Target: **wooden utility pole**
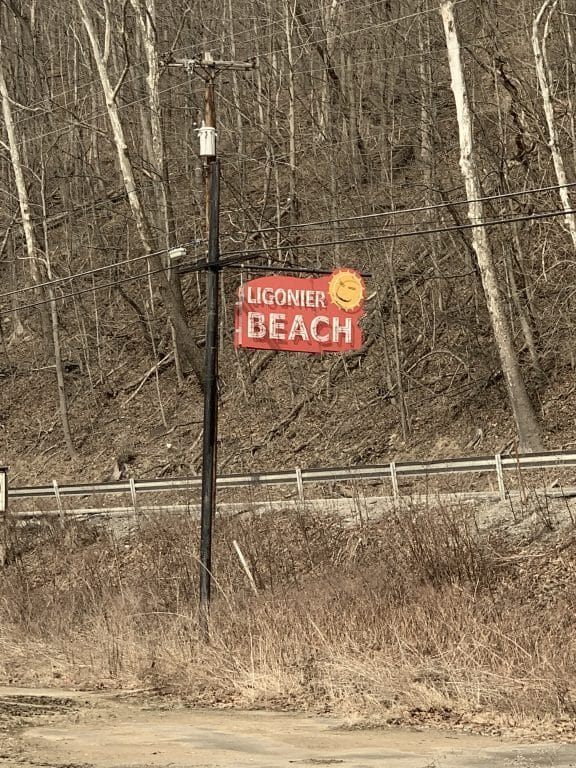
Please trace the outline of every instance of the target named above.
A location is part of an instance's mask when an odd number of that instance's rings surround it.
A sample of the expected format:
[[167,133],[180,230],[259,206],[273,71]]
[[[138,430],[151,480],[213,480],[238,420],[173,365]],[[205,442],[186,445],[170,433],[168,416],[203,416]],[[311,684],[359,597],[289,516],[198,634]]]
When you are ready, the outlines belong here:
[[185,67],[190,74],[197,71],[202,72],[206,81],[203,122],[198,130],[200,142],[200,155],[203,159],[206,194],[206,221],[208,233],[208,251],[206,284],[207,302],[204,384],[203,450],[200,538],[200,559],[199,631],[205,642],[209,640],[209,615],[212,575],[212,537],[214,516],[216,504],[217,434],[218,408],[218,345],[219,303],[218,278],[220,269],[219,258],[219,162],[217,155],[216,111],[214,82],[220,72],[226,70],[248,70],[254,68],[254,62],[217,61],[213,59],[210,53],[205,53],[202,61],[190,60],[172,60],[167,65]]
[[201,636],[206,642],[209,638],[209,609],[211,596],[212,564],[212,539],[213,523],[216,505],[217,432],[218,410],[218,355],[219,295],[218,288],[219,266],[219,162],[216,148],[217,142],[214,85],[216,70],[212,66],[207,72],[203,126],[199,129],[200,141],[200,153],[204,163],[206,198],[206,216],[208,232],[208,262],[206,278],[207,307],[205,349],[202,483],[201,507],[199,602],[199,627]]

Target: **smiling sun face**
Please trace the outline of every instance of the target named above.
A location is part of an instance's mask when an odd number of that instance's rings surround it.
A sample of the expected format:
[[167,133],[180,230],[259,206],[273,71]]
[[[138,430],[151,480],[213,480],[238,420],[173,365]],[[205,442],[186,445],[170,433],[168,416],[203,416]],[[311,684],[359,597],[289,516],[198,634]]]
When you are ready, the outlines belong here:
[[345,311],[351,312],[356,310],[362,305],[364,298],[364,282],[358,273],[350,270],[344,270],[335,273],[330,280],[328,287],[330,298],[334,304]]

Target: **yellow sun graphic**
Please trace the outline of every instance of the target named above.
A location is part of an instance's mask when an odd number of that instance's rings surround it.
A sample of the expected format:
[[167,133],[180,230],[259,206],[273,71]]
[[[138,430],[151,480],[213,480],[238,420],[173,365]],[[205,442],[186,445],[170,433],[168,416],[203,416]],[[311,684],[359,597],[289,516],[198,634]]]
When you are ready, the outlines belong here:
[[350,270],[343,270],[334,273],[330,280],[328,287],[330,297],[333,303],[345,311],[351,312],[357,309],[363,303],[365,286],[362,278],[357,272]]

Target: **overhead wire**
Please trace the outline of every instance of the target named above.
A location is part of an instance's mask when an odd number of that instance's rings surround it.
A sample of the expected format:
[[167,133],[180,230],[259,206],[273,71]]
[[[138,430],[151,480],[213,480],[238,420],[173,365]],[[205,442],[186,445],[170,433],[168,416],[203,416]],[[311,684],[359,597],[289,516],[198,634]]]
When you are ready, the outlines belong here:
[[[240,257],[244,260],[267,254],[280,248],[284,250],[297,250],[376,241],[413,236],[442,233],[481,226],[490,226],[525,221],[537,220],[576,213],[576,209],[567,210],[555,209],[557,210],[540,212],[496,219],[490,219],[477,223],[465,223],[432,228],[395,232],[388,232],[377,235],[307,243],[285,244],[279,246],[275,244],[265,248],[222,253],[223,258],[234,257],[237,261]],[[197,246],[206,241],[193,240],[176,245],[169,249],[163,249],[76,273],[22,288],[12,290],[0,294],[0,300],[48,286],[58,286],[85,277],[167,253],[179,247]],[[423,206],[411,209],[398,209],[394,211],[384,212],[390,215],[413,212],[420,212],[470,202],[465,200],[461,200],[429,206]],[[371,213],[365,216],[326,220],[328,224],[342,221],[372,218]],[[517,192],[477,199],[482,201],[506,197],[512,197],[522,193]],[[526,194],[538,191],[550,191],[558,189],[558,185],[526,190]],[[202,260],[198,260],[197,264],[204,270],[206,263]],[[275,231],[274,227],[262,231]],[[226,261],[221,260],[220,265],[226,265]],[[189,270],[180,268],[184,274]],[[575,186],[575,181],[567,186]],[[323,222],[310,222],[314,224]],[[417,225],[418,221],[411,224]]]
[[[392,26],[416,17],[433,13],[436,9],[426,9],[392,19],[388,19],[380,23],[339,32],[334,35],[335,40],[362,33],[368,30]],[[287,48],[282,46],[259,54],[258,59],[265,59],[279,53],[287,52]],[[55,132],[62,133],[67,131],[49,131],[33,137],[27,137],[27,141],[36,141],[52,136]],[[118,105],[119,110],[147,100],[147,94],[137,99]],[[321,41],[308,41],[291,46],[292,51],[307,47]],[[322,23],[311,23],[310,24],[300,25],[299,28],[322,29]],[[83,119],[94,119],[105,115],[107,111],[103,110],[84,117]],[[61,95],[65,95],[75,90],[77,86],[61,92],[50,99],[54,101]],[[126,82],[132,82],[147,77],[145,72],[140,76],[136,75]],[[16,126],[36,117],[29,115],[16,122]],[[163,93],[185,84],[185,80],[182,84],[162,89],[158,92]],[[370,8],[378,5],[377,0],[359,8]],[[40,99],[26,107],[30,108],[46,100]],[[88,85],[93,85],[99,82],[98,78],[93,78]],[[470,0],[456,0],[455,5],[463,4]],[[134,66],[145,67],[145,62],[138,62]],[[256,36],[247,42],[256,42],[260,36]],[[316,71],[326,71],[329,67],[324,67]],[[88,86],[84,84],[79,85],[83,88]],[[283,20],[274,23],[283,24]],[[219,42],[216,38],[211,42]],[[240,41],[235,40],[235,45]]]
[[[290,251],[314,248],[331,247],[337,245],[382,241],[399,238],[445,233],[459,230],[502,225],[524,221],[534,221],[572,214],[576,214],[576,209],[565,210],[557,209],[557,210],[488,220],[436,227],[419,230],[402,231],[394,233],[384,233],[380,235],[372,235],[354,238],[336,239],[311,243],[302,243],[283,245],[274,244],[266,248],[225,252],[220,256],[219,267],[234,265],[242,266],[243,262],[280,250]],[[178,271],[183,274],[189,271],[196,271],[196,267],[189,270],[183,264]],[[208,262],[203,259],[197,266],[202,269],[207,268]]]
[[[63,135],[70,132],[77,127],[77,123],[75,123],[65,128],[58,128],[33,136],[27,137],[18,143],[20,147],[26,142],[28,144],[37,142],[55,135]],[[159,95],[184,87],[188,81],[183,81],[157,90]],[[124,109],[147,100],[148,96],[146,95],[142,97],[134,99],[129,102],[125,102],[118,106],[119,110]],[[83,118],[92,120],[98,117],[106,116],[108,112],[104,109],[101,111]]]
[[[422,206],[411,209],[403,209],[387,212],[382,212],[378,214],[369,214],[357,217],[346,217],[342,219],[325,220],[321,220],[317,222],[306,222],[299,225],[291,225],[295,228],[308,228],[319,225],[339,222],[359,220],[381,216],[411,212],[416,212],[436,209],[453,205],[458,205],[467,201],[453,201],[453,202],[437,204],[432,206]],[[348,36],[361,33],[369,29],[380,28],[397,24],[407,20],[431,13],[434,9],[421,10],[404,16],[386,20],[378,24],[372,24],[366,27],[361,27],[351,30],[339,31],[336,35],[337,39]],[[127,263],[148,257],[143,256],[117,263],[113,265],[109,265],[62,278],[57,281],[60,283],[67,282],[83,275],[92,274],[115,267],[123,263]],[[510,193],[482,198],[480,200],[488,200],[501,199],[521,194],[527,194],[531,191],[523,191],[525,192]],[[246,234],[250,234],[267,231],[277,231],[290,228],[290,225],[282,226],[276,227],[269,227],[262,230],[256,230],[246,231]],[[280,47],[264,53],[259,56],[264,59],[275,53],[280,53],[288,49]],[[119,108],[123,109],[147,99],[146,95],[130,102],[120,105]],[[308,40],[305,42],[292,46],[292,50],[313,45],[314,41]],[[301,24],[299,28],[309,27],[310,31],[322,27],[321,23],[310,23],[302,26]],[[353,242],[358,242],[361,240],[355,239],[354,240],[347,239],[336,241],[331,241],[326,245]],[[57,133],[62,133],[61,129],[45,133],[32,139],[39,139]],[[391,235],[388,237],[405,236],[412,234],[424,234],[425,230],[421,232],[402,233]],[[161,89],[161,93],[167,92],[184,84],[184,83]],[[555,215],[562,215],[566,212],[559,211],[542,214],[542,216]],[[276,21],[271,20],[265,25],[279,24],[283,23],[283,19]],[[533,191],[547,191],[560,187],[551,187],[536,189]],[[367,3],[364,7],[368,8],[377,5],[376,1],[373,3]],[[386,239],[386,236],[375,236],[368,239]],[[298,244],[297,248],[308,247],[304,244]],[[468,1],[466,0],[458,0],[457,5]],[[317,247],[322,244],[311,244],[310,247]],[[95,116],[99,116],[106,113],[102,111]],[[520,217],[517,221],[526,220],[526,218]],[[453,228],[454,229],[462,228],[462,224]],[[436,231],[450,231],[446,229],[433,230]],[[1,298],[8,294],[2,294]],[[144,66],[142,63],[137,66]],[[506,219],[512,221],[515,219]],[[102,203],[106,204],[107,200]],[[465,227],[471,225],[463,225]],[[289,246],[293,248],[296,246]]]
[[[348,37],[368,31],[393,26],[401,22],[425,15],[429,15],[437,12],[437,8],[428,8],[381,22],[358,28],[354,30],[349,30],[340,32],[334,35],[334,39],[348,38]],[[315,41],[307,41],[304,43],[298,44],[290,46],[293,51],[313,45]],[[288,48],[280,48],[259,55],[262,59],[284,51]],[[455,0],[454,6],[461,5],[470,1],[469,0]]]
[[[389,19],[377,25],[370,25],[370,28],[388,26],[394,25],[406,20],[430,13],[432,9],[428,9],[399,17]],[[27,137],[28,142],[38,141],[56,134],[61,135],[75,127],[71,126],[64,130],[58,128],[51,131],[47,131],[35,137]],[[354,30],[348,30],[336,34],[334,38],[344,37],[364,31],[369,27],[361,27]],[[119,105],[119,109],[124,109],[146,100],[147,96],[143,96],[126,103]],[[160,89],[160,94],[165,93],[183,86],[187,81]],[[315,24],[311,22],[308,24],[303,24],[299,25],[299,29],[310,27],[310,29],[322,28],[322,23]],[[105,110],[83,117],[83,120],[89,120],[106,114]],[[376,1],[365,4],[364,8],[368,8],[376,6]],[[296,48],[303,47],[313,44],[309,41],[296,46]],[[268,51],[260,56],[265,58],[273,53]],[[282,52],[283,48],[279,48],[272,52]],[[130,79],[132,81],[140,79],[136,76]],[[466,0],[458,0],[458,3],[468,2]],[[283,23],[283,19],[273,23]],[[136,66],[144,66],[143,63]],[[91,82],[97,82],[96,78]],[[104,201],[104,206],[108,202]]]
[[[247,45],[261,40],[266,28],[273,26],[283,27],[285,20],[283,17],[277,20],[269,20],[255,29],[248,29],[235,32],[231,35],[227,30],[227,38],[234,38],[235,45]],[[89,88],[99,83],[99,78],[95,77],[86,82],[75,83],[75,85],[50,96],[50,100],[54,102],[60,98],[81,89]],[[299,30],[311,30],[322,29],[323,22],[312,20],[307,23],[298,25]],[[203,46],[208,50],[222,42],[222,36],[216,36],[203,41]],[[354,9],[355,13],[368,10],[379,5],[379,0],[372,0]],[[24,106],[29,109],[33,109],[46,101],[45,96]],[[260,54],[260,58],[283,52],[284,48],[279,48]],[[147,75],[144,71],[142,75],[135,75],[124,82],[132,83],[136,80],[144,79]],[[171,51],[172,55],[188,50],[191,46],[187,45]],[[386,20],[385,24],[394,24],[412,16]],[[141,68],[146,68],[146,62],[132,62],[132,67]],[[35,115],[25,117],[16,122],[16,126],[36,117]],[[122,72],[122,67],[119,71],[111,72],[111,77],[118,77]],[[253,35],[246,40],[238,39],[243,34]],[[213,17],[214,24],[221,24],[221,18]],[[325,5],[325,10],[330,10],[331,3]],[[13,53],[17,54],[21,52],[17,49],[13,49]],[[315,44],[309,41],[300,45]],[[260,19],[256,17],[243,17],[250,19]],[[458,2],[466,2],[469,0],[458,0]],[[338,40],[338,33],[333,37]],[[66,21],[70,20],[63,16]]]
[[525,195],[559,190],[576,186],[576,181],[560,185],[554,185],[485,196],[471,200],[465,199],[456,200],[422,206],[407,208],[398,208],[386,211],[327,219],[284,225],[265,227],[260,229],[239,231],[238,234],[249,235],[282,231],[287,229],[292,230],[307,229],[321,225],[328,225],[345,222],[360,221],[379,218],[385,218],[405,214],[425,212],[473,203],[486,202],[517,197]]
[[[47,222],[50,226],[56,219],[62,219],[70,215],[78,216],[84,214],[96,212],[101,212],[109,205],[111,206],[118,202],[127,198],[128,194],[123,187],[119,192],[91,201],[84,203],[80,203],[69,208],[60,209],[51,215],[47,217]],[[154,186],[153,182],[148,181],[135,185],[134,189],[140,192],[148,190],[152,190]],[[98,246],[98,250],[102,251],[113,250],[111,251],[121,250],[116,246],[103,246]],[[170,181],[187,177],[187,173],[182,173],[170,176]],[[152,229],[165,232],[156,226],[151,222],[150,224]],[[21,218],[16,217],[13,222],[21,222]]]
[[75,273],[71,275],[61,277],[2,293],[0,293],[0,300],[10,297],[10,296],[51,286],[57,286],[87,276],[93,275],[108,270],[168,253],[179,248],[185,248],[191,245],[198,245],[198,241],[190,241],[171,247],[173,248],[166,248],[149,253],[125,259],[109,264]]
[[100,290],[114,287],[121,284],[149,278],[149,276],[163,272],[164,267],[152,270],[148,270],[144,273],[128,276],[106,283],[78,290],[65,295],[56,296],[30,303],[7,308],[3,310],[3,313],[8,314],[21,311],[25,309],[33,308],[74,297]]
[[[75,124],[64,129],[58,128],[30,137],[25,137],[28,144],[56,135],[62,135],[72,130],[75,126]],[[381,24],[385,26],[396,24],[407,19],[430,12],[431,11],[427,10],[405,16],[387,20]],[[147,96],[146,95],[119,105],[118,109],[124,109],[146,100]],[[162,94],[182,87],[188,82],[185,81],[160,89],[159,93]],[[82,120],[90,120],[106,115],[105,109],[104,109],[100,111],[87,116],[83,116]],[[321,24],[315,24],[311,23],[308,25],[301,25],[301,27],[321,28]],[[363,31],[364,27],[354,30],[349,30],[345,34],[354,34]],[[127,82],[132,82],[145,77],[145,73],[141,76],[135,76]],[[371,2],[362,7],[369,8],[377,5],[377,2]],[[17,121],[18,124],[32,118],[29,116]],[[61,95],[68,93],[76,89],[68,89],[70,90],[61,92]],[[263,56],[265,57],[271,54],[268,50]],[[311,44],[309,42],[303,43],[301,47]],[[144,63],[140,63],[135,66],[140,66],[145,67]],[[280,48],[275,51],[280,52],[284,49]],[[467,2],[467,0],[457,0],[460,2]],[[96,78],[91,83],[98,82]],[[44,100],[40,100],[36,103],[40,103]],[[80,85],[84,88],[84,83]],[[103,201],[105,206],[107,201]],[[336,38],[340,37],[337,33]]]
[[[277,20],[270,19],[255,29],[243,30],[230,35],[227,31],[227,37],[233,37],[235,45],[253,43],[262,39],[263,32],[268,26],[284,26],[284,17]],[[78,89],[89,88],[100,82],[99,78],[95,77],[85,82],[77,83],[73,86],[60,91],[49,98],[54,101],[71,93],[75,93]],[[203,41],[203,46],[209,50],[223,40],[221,36],[214,37]],[[322,23],[311,21],[306,24],[300,24],[298,29],[322,29]],[[353,10],[357,12],[378,6],[378,0],[372,0]],[[30,110],[46,102],[44,97],[25,105]],[[146,73],[126,79],[125,83],[131,83],[138,79],[144,79]],[[187,45],[172,50],[172,55],[188,50],[191,46]],[[35,119],[35,116],[29,116],[16,121],[16,125],[31,119]],[[243,41],[238,39],[241,34],[250,34],[254,36]],[[136,68],[145,68],[144,62],[136,62],[131,65]],[[117,77],[121,74],[122,70],[109,73],[112,78]],[[21,50],[7,48],[4,42],[4,48],[18,55]],[[214,24],[221,24],[221,18],[213,17]],[[242,18],[252,20],[260,20],[259,16]],[[328,3],[323,7],[329,11],[332,5]],[[61,14],[63,20],[69,21],[69,18]],[[282,53],[280,49],[275,53]]]
[[[443,233],[466,229],[504,225],[521,221],[540,220],[576,213],[576,208],[567,211],[558,210],[477,222],[472,222],[450,226],[436,227],[431,228],[355,238],[281,246],[280,250],[301,250],[347,244],[353,244]],[[87,288],[35,302],[4,308],[3,313],[11,313],[47,304],[53,301],[61,301],[98,290],[110,288],[123,283],[146,279],[151,275],[164,271],[164,267],[153,270],[147,270],[146,272],[117,279],[110,282],[91,286]],[[224,252],[219,260],[218,268],[233,266],[243,268],[246,262],[278,250],[277,245],[268,248],[246,251]],[[180,275],[204,271],[210,266],[207,259],[200,259],[190,264],[182,264],[177,268]],[[10,295],[21,292],[29,288],[14,290]],[[296,264],[293,271],[298,272]]]

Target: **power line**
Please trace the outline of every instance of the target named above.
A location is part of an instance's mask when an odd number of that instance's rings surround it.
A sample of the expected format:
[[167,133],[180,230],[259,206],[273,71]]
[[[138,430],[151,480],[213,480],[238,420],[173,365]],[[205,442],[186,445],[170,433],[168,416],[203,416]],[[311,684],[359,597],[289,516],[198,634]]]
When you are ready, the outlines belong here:
[[[284,17],[275,21],[271,19],[267,21],[258,28],[240,31],[229,36],[237,43],[248,44],[260,40],[266,29],[271,26],[279,26],[284,24]],[[74,93],[80,89],[88,88],[100,82],[99,78],[95,77],[84,83],[77,83],[72,87],[60,91],[49,98],[54,101],[64,96]],[[217,36],[209,40],[203,41],[203,47],[207,49],[221,44],[221,36]],[[355,9],[355,12],[369,9],[378,5],[380,0],[375,0]],[[299,27],[304,29],[309,28],[313,29],[320,28],[321,24],[312,21]],[[25,106],[29,109],[45,103],[45,98],[40,98]],[[125,83],[131,83],[138,79],[144,79],[145,73],[141,75],[136,75],[126,80]],[[188,45],[173,50],[172,54],[181,53],[189,49]],[[239,36],[247,33],[256,35],[246,40],[240,40]],[[146,64],[142,61],[132,63],[135,68],[144,68]],[[118,77],[123,69],[109,73],[111,77]],[[17,124],[31,119],[35,119],[35,115],[21,119]],[[218,24],[222,22],[221,18],[213,17],[213,21]],[[7,48],[12,53],[20,54],[20,50]],[[243,18],[251,20],[259,19],[260,17],[255,16]],[[62,20],[70,21],[64,14],[60,14]],[[329,10],[331,4],[325,4],[324,9]]]
[[[368,64],[383,63],[393,61],[402,61],[412,59],[430,59],[434,60],[432,51],[426,54],[421,51],[394,56],[377,57],[366,59],[360,59],[356,60],[357,65]],[[295,69],[295,75],[311,75],[317,73],[322,73],[326,71],[327,67],[319,67],[311,69]],[[480,41],[492,38],[486,34],[485,36],[478,36],[475,40],[475,46],[468,46],[473,47],[479,45]],[[447,63],[447,59],[443,56],[441,60]],[[418,75],[414,72],[414,76],[417,80]]]
[[8,314],[48,304],[54,301],[60,301],[107,288],[111,288],[124,283],[136,281],[142,279],[148,279],[150,275],[157,274],[164,271],[164,267],[153,270],[151,270],[135,275],[117,279],[108,283],[101,284],[69,293],[31,303],[18,305],[14,307],[10,307],[3,310],[3,313]]
[[[336,33],[334,39],[346,38],[370,30],[392,26],[417,17],[434,13],[436,9],[426,9],[392,19],[388,19],[380,23]],[[72,125],[65,129],[55,129],[27,139],[29,143],[57,134],[62,135],[72,130],[76,126]],[[265,59],[279,53],[286,53],[288,48],[282,46],[258,55],[258,59]],[[145,95],[126,103],[119,105],[119,109],[124,109],[147,100],[149,96]],[[304,43],[292,45],[292,51],[315,45],[321,41],[308,40]],[[92,120],[98,117],[106,116],[106,109],[81,118],[85,120]],[[322,23],[311,23],[298,26],[301,28],[322,29]],[[161,94],[185,85],[187,81],[165,88],[158,90]],[[84,88],[99,82],[96,77],[87,84],[80,84],[76,87]],[[370,2],[355,11],[377,6],[378,2]],[[145,73],[130,78],[127,82],[134,82],[145,77]],[[17,121],[17,126],[33,118],[28,116]],[[45,99],[40,99],[30,105],[25,105],[29,108],[35,104],[41,104]],[[455,5],[460,5],[470,0],[456,0]],[[255,37],[250,40],[241,42],[245,43],[258,41],[259,37]],[[62,95],[75,91],[75,87],[62,92]],[[277,22],[267,22],[267,24],[284,24],[284,19]],[[328,67],[323,67],[313,71],[327,71]],[[135,65],[142,68],[146,65],[142,62]],[[220,40],[216,37],[212,42],[216,44]],[[52,97],[50,101],[55,101],[56,97]],[[58,108],[65,109],[58,104]],[[51,110],[46,110],[47,114]]]
[[[259,41],[267,28],[274,26],[283,26],[286,21],[283,17],[275,21],[271,19],[267,21],[258,28],[236,32],[230,36],[236,44],[246,45]],[[413,17],[433,12],[433,8],[405,16],[387,20],[382,23],[352,30],[335,35],[334,39],[358,33],[369,29],[392,25]],[[75,93],[80,89],[86,89],[98,83],[100,78],[96,77],[84,83],[77,83],[73,86],[49,97],[51,103],[62,109],[66,108],[59,104],[56,100],[71,93]],[[322,23],[311,20],[305,24],[299,24],[297,29],[310,31],[322,28]],[[378,0],[374,0],[354,9],[354,14],[379,6]],[[276,54],[286,52],[287,48],[280,47],[259,55],[259,58],[267,58]],[[205,49],[221,44],[221,36],[216,36],[210,40],[204,41],[203,45]],[[23,106],[28,109],[32,109],[46,102],[46,96]],[[127,79],[124,83],[133,83],[146,77],[146,73],[144,72],[140,75],[135,75]],[[30,115],[17,120],[15,125],[20,125],[32,119],[37,119],[37,115]],[[292,50],[315,44],[319,41],[309,40],[304,43],[292,47]],[[145,96],[119,107],[123,109],[149,97]],[[188,50],[190,46],[183,46],[172,51],[172,55]],[[137,68],[142,68],[146,66],[145,62],[136,62],[132,65]],[[240,36],[247,33],[255,36],[240,40]],[[106,112],[99,112],[91,117],[102,116]],[[216,23],[221,24],[221,18],[213,18]],[[111,77],[118,76],[121,72],[112,72]],[[458,0],[458,4],[469,0]],[[46,109],[44,113],[49,113],[52,109]],[[326,3],[325,8],[329,9],[330,5]],[[44,134],[34,139],[51,134]],[[256,19],[260,17],[247,17]]]
[[[268,227],[258,230],[247,230],[241,233],[245,235],[279,231],[287,229],[308,229],[318,225],[352,221],[360,221],[403,214],[441,209],[455,205],[461,205],[471,202],[465,199],[428,206],[422,206],[348,217],[312,221],[294,225],[285,225]],[[39,284],[0,293],[0,300],[19,294],[50,286],[58,286],[77,279],[136,262],[158,255],[168,253],[172,248],[158,250],[147,255],[141,255],[110,264],[76,273]],[[393,234],[389,233],[363,238],[350,238],[325,242],[284,246],[285,248],[298,249],[377,240],[431,233],[452,231],[479,225],[464,224],[451,227],[444,227],[431,230],[420,230]],[[565,185],[557,185],[541,187],[482,197],[474,202],[503,199],[542,192],[555,191],[563,187],[575,187],[576,181]],[[575,211],[564,212],[560,210],[511,218],[507,217],[497,220],[487,220],[486,226],[564,215]],[[276,249],[276,245],[268,248],[243,253],[260,255]],[[202,241],[194,240],[173,247],[198,246]]]
[[[356,238],[283,246],[282,250],[301,250],[345,244],[353,244],[449,232],[485,226],[498,226],[522,221],[541,220],[576,213],[576,209],[571,209],[567,211],[558,210],[520,216],[449,226],[430,228],[424,230],[408,231]],[[151,275],[161,272],[164,268],[160,268],[95,286],[83,289],[49,299],[4,309],[3,313],[11,313],[47,304],[53,301],[60,301],[87,293],[113,287],[123,283],[146,279]],[[266,249],[261,249],[245,252],[240,251],[225,253],[219,263],[219,267],[234,266],[241,268],[245,262],[279,249],[273,246]],[[200,259],[190,264],[183,264],[178,267],[179,274],[189,274],[203,271],[208,267],[207,259]],[[294,266],[294,271],[298,271],[298,267]],[[15,293],[28,289],[21,289]]]
[[[59,210],[47,217],[47,224],[50,225],[64,219],[69,215],[84,215],[96,211],[100,211],[110,204],[111,205],[128,198],[128,193],[122,188],[120,192],[112,193],[108,196],[75,205],[69,208]],[[152,182],[143,182],[135,185],[134,189],[140,192],[153,189],[155,184]],[[171,182],[184,178],[189,178],[189,174],[183,172],[169,177]],[[113,250],[119,250],[119,247],[107,246],[99,246],[98,250],[102,251]],[[165,233],[163,229],[151,222],[152,228],[161,233]],[[21,224],[22,220],[21,217],[16,217],[10,225],[14,223]]]
[[[558,210],[526,215],[459,224],[451,226],[435,227],[422,230],[415,230],[360,237],[317,242],[313,243],[291,244],[246,251],[239,251],[224,253],[220,261],[221,266],[237,265],[241,266],[244,261],[264,255],[277,250],[301,250],[347,244],[381,241],[392,239],[443,233],[486,226],[495,226],[525,221],[533,221],[576,213],[576,209]],[[189,268],[183,264],[179,269],[180,273],[194,272],[205,268],[206,262],[202,260]]]
[[[354,30],[344,31],[334,35],[334,39],[346,38],[364,32],[376,29],[381,29],[389,26],[393,26],[403,21],[410,20],[414,18],[438,12],[436,8],[429,8],[389,20],[363,27],[360,27]],[[260,54],[260,58],[265,58],[288,50],[285,48],[280,48],[268,51],[264,54]],[[319,41],[306,41],[308,42],[292,46],[292,51],[312,45]],[[456,0],[454,6],[468,2],[470,0]]]
[[[16,289],[0,294],[0,300],[10,297],[10,296],[51,286],[58,286],[64,283],[78,279],[82,277],[92,275],[121,266],[139,261],[167,253],[177,248],[185,247],[199,244],[198,241],[191,241],[169,248],[162,249],[154,252],[126,259],[110,264],[47,281],[22,288]],[[154,274],[151,271],[145,274]]]
[[562,185],[555,185],[486,196],[472,200],[463,199],[424,206],[397,209],[381,212],[307,222],[266,227],[256,230],[248,230],[238,233],[246,235],[258,234],[268,232],[276,232],[287,229],[301,229],[321,225],[326,225],[343,222],[354,221],[394,216],[402,214],[424,212],[476,202],[485,202],[544,192],[553,191],[576,186],[576,181]]
[[[334,36],[337,39],[360,33],[368,28],[391,26],[406,20],[433,12],[429,9],[393,19],[389,19],[379,24],[358,28],[338,33]],[[71,125],[66,128],[59,127],[53,130],[45,132],[33,137],[27,139],[28,142],[40,141],[44,138],[56,135],[62,136],[74,129],[75,125]],[[146,100],[147,96],[145,95],[124,104],[119,105],[119,109],[124,109]],[[312,30],[317,28],[321,28],[321,24],[311,22],[298,25],[300,30],[308,28]],[[83,117],[82,120],[89,120],[106,115],[106,110],[102,110]],[[181,87],[186,83],[179,83],[175,85],[160,89],[159,93],[162,94]],[[293,50],[316,44],[309,40],[304,43],[292,47]],[[376,1],[366,4],[359,9],[355,9],[355,13],[363,8],[368,9],[377,5]],[[65,95],[79,87],[84,89],[87,85],[81,83],[73,89],[61,92],[61,95]],[[283,23],[283,18],[276,22],[272,21],[268,22],[263,26],[267,26]],[[127,82],[133,82],[138,80],[145,75],[136,75]],[[259,57],[264,59],[273,53],[269,51]],[[280,47],[274,50],[278,53],[288,49]],[[18,124],[22,123],[31,118],[27,117],[21,119]],[[144,63],[138,63],[137,67],[144,67]],[[54,103],[57,97],[52,97],[51,101]],[[58,105],[62,110],[67,107]],[[468,0],[459,0],[460,4]],[[35,103],[42,103],[43,100],[39,100]],[[90,82],[98,82],[96,78]],[[235,38],[239,35],[235,34]]]
[[[73,124],[63,128],[59,128],[26,138],[19,142],[19,146],[22,146],[25,142],[30,144],[55,135],[61,136],[72,131],[77,125],[77,120]],[[144,96],[119,105],[118,109],[124,109],[147,100],[149,96]],[[158,94],[162,94],[182,87],[188,83],[185,81],[158,90]],[[107,116],[107,110],[103,109],[102,111],[86,116],[83,121]]]

